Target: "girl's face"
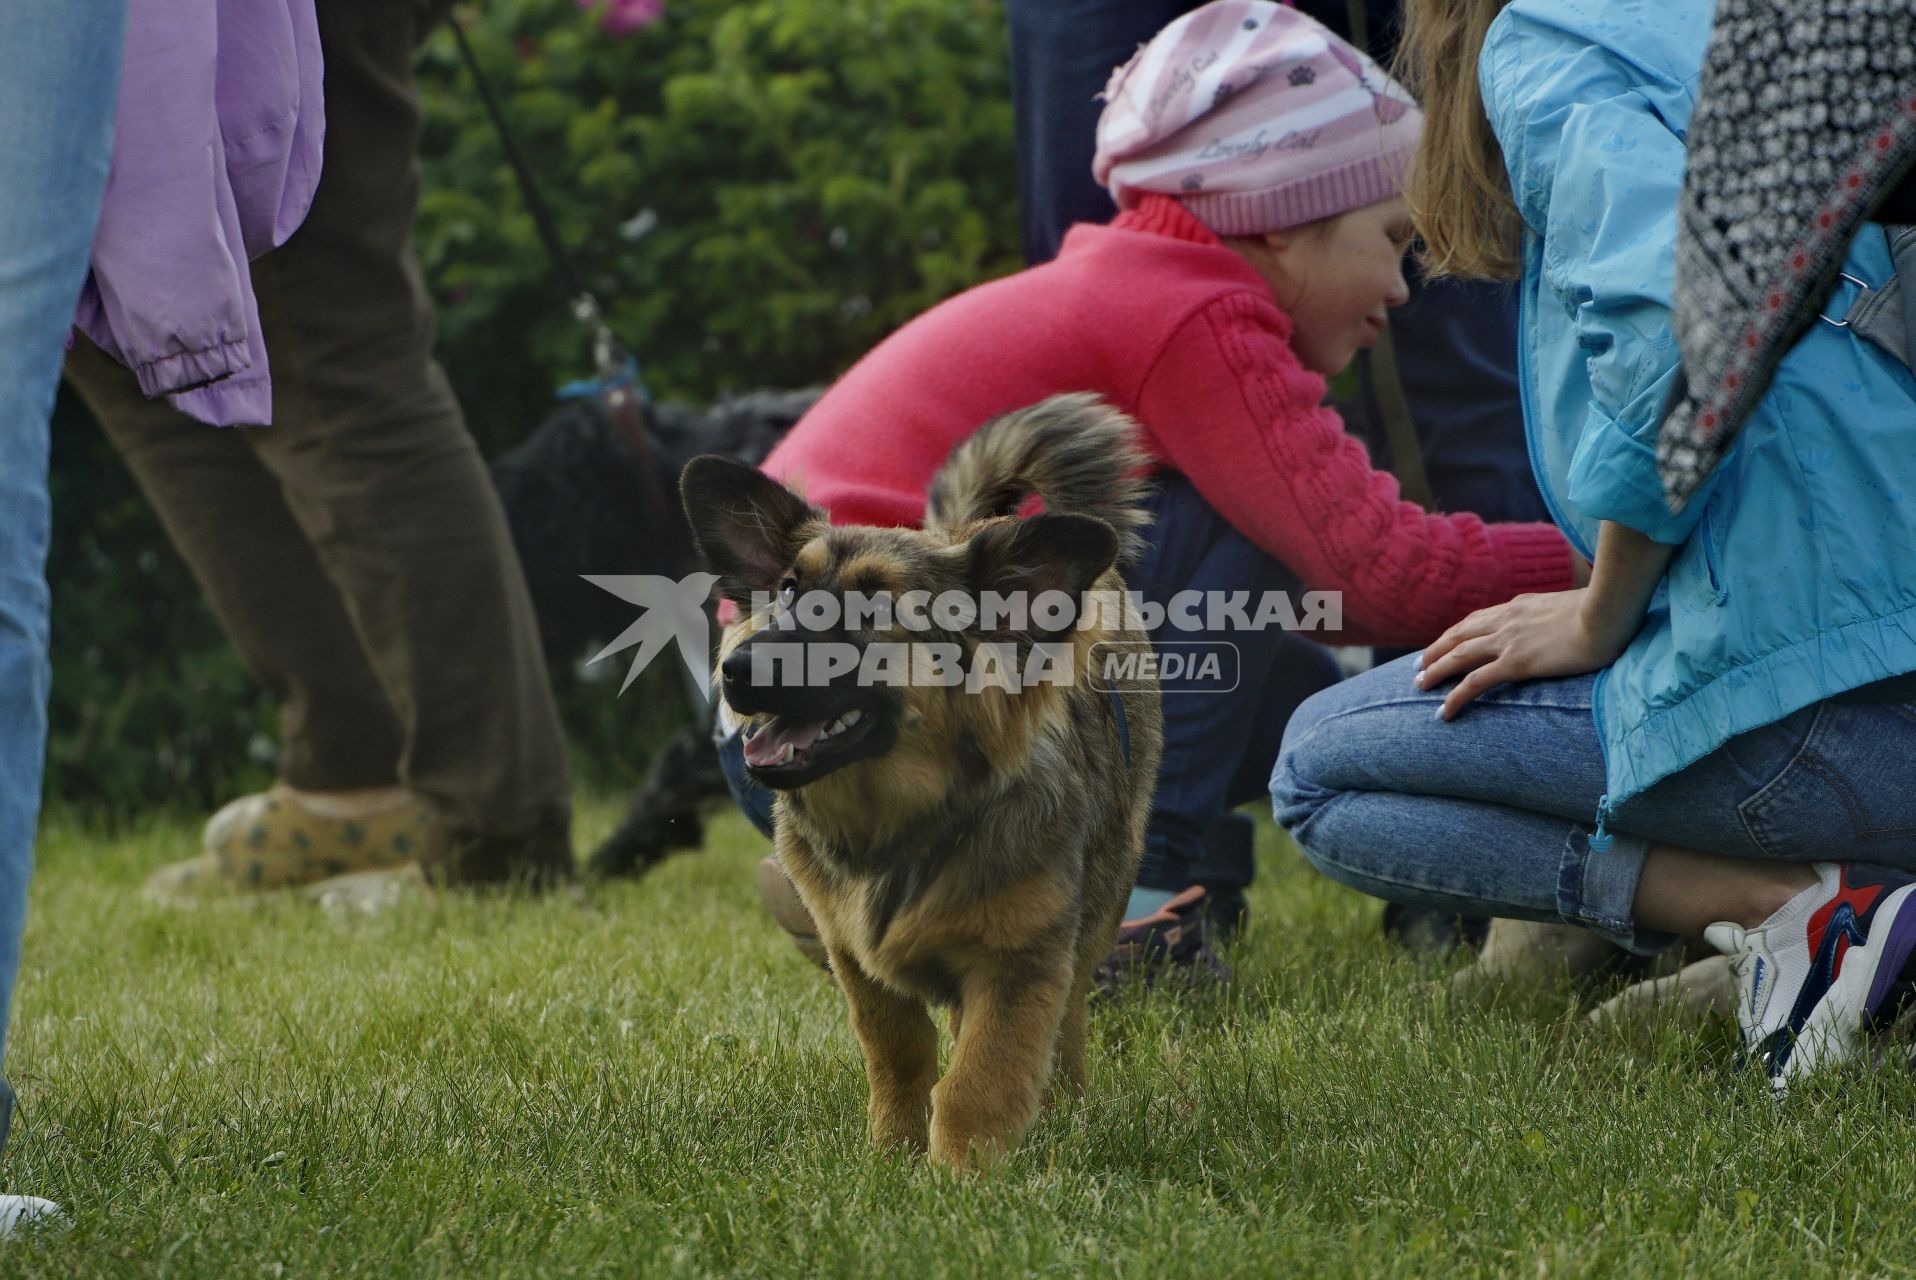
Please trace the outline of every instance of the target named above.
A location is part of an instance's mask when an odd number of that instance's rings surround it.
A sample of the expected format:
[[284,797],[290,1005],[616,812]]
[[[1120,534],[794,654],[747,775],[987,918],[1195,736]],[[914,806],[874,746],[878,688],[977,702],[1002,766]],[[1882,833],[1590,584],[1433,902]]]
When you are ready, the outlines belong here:
[[1403,199],[1394,198],[1326,219],[1262,237],[1264,252],[1248,255],[1272,288],[1277,300],[1294,324],[1293,347],[1304,366],[1327,377],[1345,368],[1358,349],[1370,347],[1384,328],[1388,309],[1405,303],[1409,293],[1403,272],[1405,253],[1415,234]]

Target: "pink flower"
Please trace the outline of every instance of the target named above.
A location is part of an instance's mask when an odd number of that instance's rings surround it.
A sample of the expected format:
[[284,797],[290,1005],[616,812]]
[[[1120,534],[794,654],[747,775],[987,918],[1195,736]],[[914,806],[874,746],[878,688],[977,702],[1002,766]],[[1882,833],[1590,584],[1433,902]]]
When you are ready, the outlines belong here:
[[664,0],[577,0],[581,9],[603,8],[599,24],[602,31],[611,36],[620,37],[628,35],[656,21],[663,16]]

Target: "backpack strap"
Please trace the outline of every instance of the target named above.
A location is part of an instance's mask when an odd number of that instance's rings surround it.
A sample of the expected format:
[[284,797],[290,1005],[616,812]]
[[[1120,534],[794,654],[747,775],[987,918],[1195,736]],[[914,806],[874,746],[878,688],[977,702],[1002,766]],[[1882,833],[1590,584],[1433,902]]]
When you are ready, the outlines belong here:
[[1846,275],[1840,278],[1858,287],[1860,291],[1839,321],[1823,315],[1824,322],[1851,329],[1856,335],[1873,342],[1908,367],[1916,370],[1916,352],[1912,352],[1911,340],[1916,334],[1916,226],[1887,226],[1882,229],[1889,246],[1894,273],[1886,283],[1873,287]]

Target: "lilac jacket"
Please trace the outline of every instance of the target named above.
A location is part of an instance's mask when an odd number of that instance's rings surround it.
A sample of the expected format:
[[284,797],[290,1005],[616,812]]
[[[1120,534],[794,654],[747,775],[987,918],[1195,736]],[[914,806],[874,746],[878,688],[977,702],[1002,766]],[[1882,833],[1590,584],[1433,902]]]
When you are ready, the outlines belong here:
[[75,321],[102,348],[133,369],[146,396],[164,395],[183,412],[214,425],[270,423],[272,390],[248,262],[285,241],[304,219],[319,179],[323,133],[322,64],[314,0],[131,0],[111,169],[88,280]]

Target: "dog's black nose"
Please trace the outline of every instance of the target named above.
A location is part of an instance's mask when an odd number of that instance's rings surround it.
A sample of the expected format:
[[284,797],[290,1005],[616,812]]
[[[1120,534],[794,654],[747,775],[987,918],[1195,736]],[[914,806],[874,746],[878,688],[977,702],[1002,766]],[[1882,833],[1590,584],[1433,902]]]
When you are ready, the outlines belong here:
[[748,691],[752,688],[752,673],[753,661],[749,645],[742,645],[724,659],[720,667],[724,697],[737,710],[744,710],[752,700]]
[[[730,653],[719,666],[724,700],[739,714],[780,713],[795,699],[803,701],[807,693],[801,677],[786,669],[776,659],[780,654],[768,652],[751,640]],[[791,681],[791,688],[785,687],[782,681]]]

